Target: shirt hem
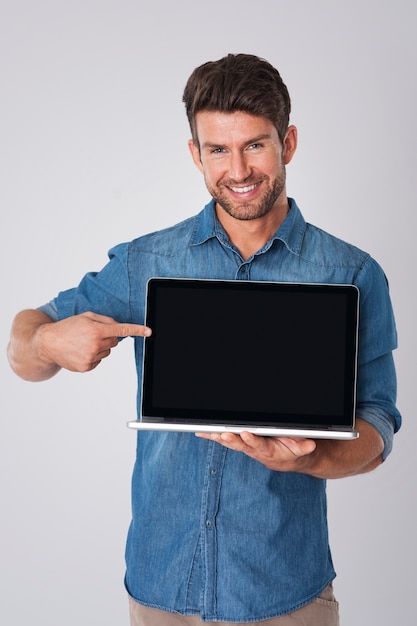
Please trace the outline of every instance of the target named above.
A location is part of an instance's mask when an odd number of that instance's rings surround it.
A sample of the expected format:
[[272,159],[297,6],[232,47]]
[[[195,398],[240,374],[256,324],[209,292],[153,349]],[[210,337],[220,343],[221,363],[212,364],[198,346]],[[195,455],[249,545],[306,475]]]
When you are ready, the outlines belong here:
[[268,620],[289,615],[315,601],[334,580],[337,575],[333,575],[320,589],[320,590],[308,599],[298,603],[289,609],[282,611],[274,612],[270,614],[255,617],[253,616],[248,618],[224,616],[218,614],[214,615],[208,614],[202,614],[199,609],[191,609],[178,610],[161,605],[144,601],[137,598],[131,594],[125,580],[125,587],[128,594],[134,601],[148,608],[160,610],[172,614],[187,616],[199,616],[202,623],[207,622],[220,622],[254,624]]

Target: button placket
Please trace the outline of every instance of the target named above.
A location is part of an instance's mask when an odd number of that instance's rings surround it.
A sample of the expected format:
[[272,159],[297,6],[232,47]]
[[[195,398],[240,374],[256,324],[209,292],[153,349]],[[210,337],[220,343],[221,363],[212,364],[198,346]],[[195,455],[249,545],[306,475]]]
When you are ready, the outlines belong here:
[[202,504],[202,534],[204,538],[204,545],[203,549],[205,578],[204,585],[203,604],[202,613],[214,615],[216,610],[217,568],[217,539],[216,518],[219,507],[223,469],[228,450],[215,442],[209,442],[209,448],[206,471],[205,481],[204,500]]

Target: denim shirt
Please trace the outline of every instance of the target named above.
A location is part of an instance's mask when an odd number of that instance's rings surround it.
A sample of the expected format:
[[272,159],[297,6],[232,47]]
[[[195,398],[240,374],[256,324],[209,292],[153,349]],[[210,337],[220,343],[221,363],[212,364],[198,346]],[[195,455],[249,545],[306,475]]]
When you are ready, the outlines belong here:
[[[326,481],[306,475],[272,471],[245,455],[187,433],[168,433],[144,431],[137,434],[137,454],[132,483],[132,518],[126,546],[126,587],[132,598],[148,606],[188,615],[199,614],[203,621],[260,621],[292,612],[316,598],[335,576],[328,540],[326,501]],[[40,308],[55,320],[89,310],[112,317],[121,322],[143,323],[146,281],[154,276],[269,281],[343,283],[356,285],[360,291],[360,318],[357,397],[357,416],[371,423],[381,435],[385,443],[384,460],[390,451],[394,432],[400,427],[401,417],[396,408],[396,379],[392,353],[397,344],[396,329],[385,275],[379,265],[366,253],[305,222],[294,200],[290,199],[290,211],[275,235],[253,256],[245,261],[231,242],[216,217],[213,200],[199,214],[172,227],[117,246],[109,252],[110,261],[100,272],[87,274],[77,288],[60,293],[54,301]],[[143,342],[142,338],[134,338],[138,378],[140,382]],[[248,377],[256,363],[242,363],[242,375]],[[140,383],[137,400],[140,408]]]

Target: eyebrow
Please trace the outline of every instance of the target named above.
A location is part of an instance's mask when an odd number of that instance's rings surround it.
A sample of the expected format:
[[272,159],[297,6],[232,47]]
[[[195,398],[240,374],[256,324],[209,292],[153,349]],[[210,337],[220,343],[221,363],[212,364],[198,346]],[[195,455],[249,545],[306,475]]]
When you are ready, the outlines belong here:
[[[258,142],[267,139],[271,139],[271,135],[267,133],[264,133],[248,140],[244,142],[243,143],[244,147]],[[222,148],[226,147],[226,144],[217,143],[213,143],[208,141],[202,144],[201,148],[204,149],[210,148],[208,149],[217,148]]]

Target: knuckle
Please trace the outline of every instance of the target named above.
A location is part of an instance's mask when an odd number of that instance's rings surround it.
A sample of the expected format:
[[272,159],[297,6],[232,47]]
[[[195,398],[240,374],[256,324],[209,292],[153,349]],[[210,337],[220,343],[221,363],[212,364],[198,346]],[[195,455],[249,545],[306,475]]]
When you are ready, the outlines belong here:
[[118,324],[117,329],[117,337],[125,337],[129,336],[130,330],[128,325],[124,324]]

